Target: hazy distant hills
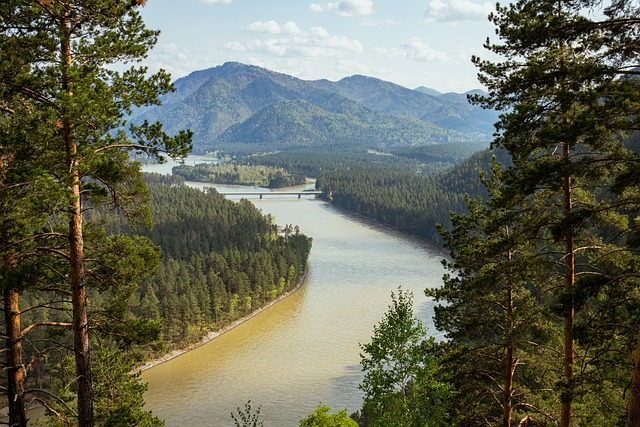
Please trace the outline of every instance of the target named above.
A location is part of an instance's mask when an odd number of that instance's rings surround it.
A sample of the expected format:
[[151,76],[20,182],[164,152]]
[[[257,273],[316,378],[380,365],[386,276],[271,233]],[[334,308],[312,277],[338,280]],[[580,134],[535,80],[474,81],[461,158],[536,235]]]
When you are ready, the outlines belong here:
[[361,144],[378,149],[384,149],[459,141],[490,140],[497,113],[468,104],[465,94],[443,94],[427,88],[413,90],[375,78],[355,75],[333,83],[327,80],[307,81],[258,67],[235,63],[227,63],[218,67],[194,72],[175,81],[176,92],[165,96],[162,105],[139,111],[134,120],[161,120],[169,134],[188,127],[194,132],[194,151],[241,148],[248,145],[274,150],[325,144]]

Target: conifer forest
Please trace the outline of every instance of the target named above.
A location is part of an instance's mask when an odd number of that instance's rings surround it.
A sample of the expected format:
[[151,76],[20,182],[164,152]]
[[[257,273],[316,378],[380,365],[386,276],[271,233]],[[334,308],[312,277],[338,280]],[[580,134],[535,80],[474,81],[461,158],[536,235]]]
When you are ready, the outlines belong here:
[[[9,426],[36,425],[28,410],[38,405],[45,413],[38,426],[162,426],[165,422],[146,407],[139,367],[172,351],[185,348],[303,286],[314,239],[294,224],[281,224],[246,199],[231,201],[214,189],[190,188],[185,181],[281,188],[314,182],[326,204],[432,243],[447,251],[441,285],[424,291],[435,306],[432,322],[443,339],[433,338],[414,312],[414,296],[399,285],[367,343],[359,343],[362,405],[353,413],[321,404],[298,423],[302,426],[640,427],[640,2],[628,0],[520,0],[497,5],[488,18],[496,31],[471,59],[483,89],[434,112],[416,112],[437,97],[355,77],[343,86],[326,81],[308,82],[235,62],[209,71],[215,103],[200,105],[182,92],[193,80],[174,81],[166,71],[151,72],[141,64],[158,41],[159,31],[147,28],[141,14],[146,0],[7,0],[0,3],[0,229],[1,349],[0,404]],[[142,173],[141,163],[183,159],[193,150],[217,158],[216,164],[174,166],[173,175]],[[258,409],[249,402],[228,420],[238,426],[264,426]],[[233,76],[241,80],[259,79],[254,99],[232,88]],[[366,84],[370,97],[351,91],[356,83]],[[495,121],[493,137],[484,131],[489,116]]]

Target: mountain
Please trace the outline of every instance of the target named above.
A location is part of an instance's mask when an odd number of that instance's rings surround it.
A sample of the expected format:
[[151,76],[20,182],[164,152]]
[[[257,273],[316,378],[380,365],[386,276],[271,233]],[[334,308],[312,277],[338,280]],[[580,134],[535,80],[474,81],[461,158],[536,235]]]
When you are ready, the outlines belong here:
[[414,89],[414,90],[427,94],[427,95],[436,96],[436,97],[442,95],[442,93],[434,89],[429,88],[424,86],[420,86],[420,87]]
[[382,114],[372,111],[353,103],[348,113],[338,110],[336,113],[301,99],[276,103],[258,112],[248,119],[231,127],[217,137],[217,141],[226,146],[238,146],[245,144],[263,147],[266,152],[277,140],[279,149],[296,148],[317,144],[321,145],[338,144],[356,144],[382,150],[394,147],[443,143],[455,140],[469,140],[465,134],[453,131],[449,131],[419,120]]
[[438,126],[449,129],[455,129],[461,132],[470,133],[479,132],[492,135],[495,129],[494,124],[498,119],[498,114],[495,110],[487,109],[474,105],[470,104],[467,97],[470,95],[486,95],[486,93],[479,90],[473,90],[462,94],[456,93],[445,93],[436,98],[443,104],[440,110],[434,111],[421,117],[422,120],[431,122]]
[[458,131],[479,137],[491,135],[493,131],[493,125],[497,120],[497,113],[492,110],[486,110],[470,104],[467,99],[468,94],[482,92],[473,91],[462,94],[453,93],[441,94],[437,91],[422,87],[422,90],[411,90],[399,85],[370,77],[356,75],[341,80],[333,84],[339,94],[353,100],[370,109],[390,115],[412,117],[445,129]]
[[420,119],[425,112],[439,109],[441,104],[436,98],[414,91],[393,83],[366,76],[355,75],[333,83],[325,80],[318,82],[326,90],[331,90],[372,110],[391,115],[411,117]]
[[356,75],[333,83],[327,80],[307,81],[259,67],[230,62],[221,66],[194,72],[175,81],[176,92],[163,96],[163,105],[151,107],[137,112],[133,119],[134,123],[144,120],[163,122],[166,132],[173,133],[189,127],[194,133],[194,152],[222,149],[230,151],[256,145],[261,150],[271,151],[304,146],[330,144],[360,144],[378,149],[387,149],[408,146],[443,143],[454,141],[489,140],[497,114],[468,104],[464,94],[429,94],[370,77]]

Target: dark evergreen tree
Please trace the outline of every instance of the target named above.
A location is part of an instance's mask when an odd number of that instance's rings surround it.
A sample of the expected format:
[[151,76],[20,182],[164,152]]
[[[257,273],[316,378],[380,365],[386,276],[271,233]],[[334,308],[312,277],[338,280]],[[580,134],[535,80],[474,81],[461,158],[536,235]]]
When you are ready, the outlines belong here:
[[502,187],[502,166],[494,162],[490,179],[485,181],[490,197],[487,203],[480,199],[467,199],[469,214],[452,214],[452,230],[440,229],[452,259],[443,263],[452,273],[444,276],[444,287],[427,290],[428,295],[443,303],[435,309],[435,324],[438,329],[445,331],[448,339],[442,360],[452,372],[458,392],[452,407],[458,407],[456,425],[499,425],[508,426],[528,422],[548,423],[554,419],[550,404],[556,396],[551,390],[557,378],[550,374],[543,375],[546,369],[544,360],[551,355],[542,349],[550,347],[554,329],[548,320],[549,314],[544,305],[546,290],[542,284],[547,281],[544,258],[534,252],[534,244],[527,232],[518,227],[524,219],[513,214],[513,210],[497,205]]
[[[145,68],[131,68],[124,72],[113,71],[109,65],[140,60],[155,43],[158,33],[146,29],[136,8],[145,2],[113,1],[96,2],[10,1],[2,4],[3,65],[2,85],[24,97],[42,120],[38,134],[30,139],[37,144],[44,161],[38,164],[38,179],[47,182],[55,182],[61,193],[59,213],[66,215],[67,226],[63,233],[67,240],[65,247],[57,251],[67,262],[73,311],[74,344],[78,390],[78,418],[81,426],[94,426],[87,301],[84,228],[82,214],[90,198],[93,204],[110,203],[127,208],[131,214],[144,196],[143,185],[137,164],[130,162],[127,151],[138,150],[157,155],[164,151],[176,155],[185,155],[189,147],[187,133],[182,133],[175,138],[166,137],[159,124],[147,124],[129,128],[129,135],[122,130],[132,106],[139,106],[158,102],[158,95],[170,89],[169,77],[164,71],[147,78]],[[42,216],[52,215],[52,206],[45,206]],[[19,62],[19,73],[14,72],[14,62]]]
[[[480,71],[480,79],[491,95],[474,99],[504,112],[497,126],[499,135],[493,145],[508,150],[515,166],[505,176],[506,189],[501,197],[505,206],[519,206],[514,215],[530,222],[522,225],[535,241],[537,253],[546,253],[549,261],[557,263],[556,276],[551,282],[554,293],[548,304],[555,309],[563,324],[563,356],[559,364],[564,379],[559,385],[561,408],[559,416],[561,426],[613,422],[589,400],[608,395],[601,401],[609,401],[612,393],[603,393],[592,376],[602,372],[602,357],[594,354],[608,354],[630,350],[597,340],[600,336],[588,320],[593,315],[592,310],[601,305],[616,280],[602,278],[615,276],[623,267],[617,256],[625,245],[624,237],[630,228],[629,219],[615,209],[621,202],[611,199],[609,189],[625,163],[635,161],[635,156],[621,147],[622,139],[637,127],[640,87],[638,80],[623,77],[638,74],[638,5],[634,2],[522,0],[507,6],[499,6],[489,19],[497,26],[498,43],[487,42],[486,47],[503,58],[497,62],[473,58]],[[618,286],[618,290],[631,299],[634,286]],[[622,395],[622,385],[613,385],[619,399]]]

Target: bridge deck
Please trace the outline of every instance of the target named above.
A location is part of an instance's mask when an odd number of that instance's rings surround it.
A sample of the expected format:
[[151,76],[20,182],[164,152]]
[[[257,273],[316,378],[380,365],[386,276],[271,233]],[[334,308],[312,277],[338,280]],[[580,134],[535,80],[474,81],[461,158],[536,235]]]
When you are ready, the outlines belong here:
[[300,198],[305,195],[312,195],[317,197],[322,194],[322,191],[315,190],[311,191],[283,191],[261,192],[218,192],[222,195],[229,196],[259,196],[261,200],[263,196],[293,195],[297,195],[299,199]]

